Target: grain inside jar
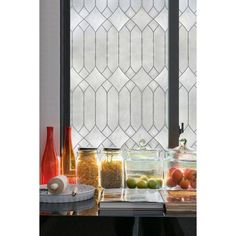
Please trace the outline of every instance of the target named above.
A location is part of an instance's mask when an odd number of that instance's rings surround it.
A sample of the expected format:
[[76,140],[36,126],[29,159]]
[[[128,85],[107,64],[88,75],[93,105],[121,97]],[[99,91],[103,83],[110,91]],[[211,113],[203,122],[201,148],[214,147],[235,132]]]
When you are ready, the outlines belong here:
[[120,149],[116,148],[104,148],[101,163],[101,186],[104,188],[119,188],[123,187],[123,162],[122,158],[120,154]]
[[79,183],[84,184],[91,185],[97,188],[98,186],[98,172],[97,153],[97,149],[95,148],[79,148],[79,155],[78,159],[77,166],[78,179]]

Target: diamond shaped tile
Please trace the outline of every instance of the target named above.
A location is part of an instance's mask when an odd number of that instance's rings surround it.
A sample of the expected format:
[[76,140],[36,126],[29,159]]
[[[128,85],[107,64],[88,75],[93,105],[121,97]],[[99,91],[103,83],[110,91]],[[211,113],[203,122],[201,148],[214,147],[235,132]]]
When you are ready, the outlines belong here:
[[79,12],[80,16],[82,16],[84,18],[90,13],[84,8]]
[[129,80],[123,72],[118,68],[109,79],[109,80],[118,91],[122,89],[122,88],[125,84],[125,83],[129,81]]
[[138,86],[140,90],[142,90],[147,86],[149,82],[151,82],[152,79],[150,77],[143,69],[142,67],[138,72],[132,79],[133,82]]
[[135,131],[131,126],[126,130],[126,134],[127,134],[131,137],[133,134],[134,136]]
[[107,138],[112,132],[112,131],[107,125],[106,127],[102,132]]
[[116,147],[121,147],[128,139],[128,137],[120,127],[118,127],[112,134],[109,138],[111,142],[115,144]]
[[106,139],[103,143],[103,147],[107,147],[105,148],[110,147],[115,147],[115,145],[108,139]]
[[142,127],[135,133],[136,134],[132,136],[132,139],[138,144],[142,138],[143,139],[146,141],[147,144],[152,138],[146,130]]
[[94,30],[97,30],[105,20],[104,16],[96,9],[98,8],[94,8],[92,12],[85,18],[88,23],[92,26]]
[[152,19],[146,12],[142,7],[138,12],[132,19],[140,29],[141,30],[143,30]]
[[154,137],[159,133],[159,131],[156,127],[152,126],[150,130],[148,131],[151,136]]
[[135,84],[131,81],[129,81],[126,85],[125,87],[130,91],[132,91],[132,90],[135,86]]
[[148,147],[152,149],[158,149],[159,145],[160,146],[159,142],[154,139],[150,140],[147,144]]
[[119,7],[112,15],[109,19],[114,26],[115,26],[118,31],[120,30],[129,19]]
[[127,22],[126,25],[126,27],[130,30],[128,31],[132,31],[132,29],[133,29],[135,25],[133,21],[131,20]]
[[111,22],[108,20],[106,20],[102,25],[108,32],[109,30],[112,26]]
[[84,92],[86,90],[89,85],[86,81],[82,81],[79,85],[79,86]]
[[112,12],[109,8],[107,8],[101,13],[107,18],[109,18],[111,16]]
[[135,11],[130,7],[126,12],[126,15],[131,18],[132,17],[135,15]]
[[188,68],[182,75],[180,78],[180,81],[185,88],[189,91],[196,82],[196,77],[190,69]]
[[94,90],[97,90],[105,80],[105,79],[101,74],[101,72],[100,74],[96,68],[95,68],[86,79],[86,80]]
[[180,17],[179,19],[180,21],[187,30],[189,31],[196,22],[196,16],[188,7]]
[[168,27],[168,10],[165,8],[163,8],[163,9],[160,13],[155,19],[160,26],[166,31]]
[[89,25],[84,19],[79,25],[81,29],[82,27],[83,31],[85,31]]
[[83,136],[81,137],[85,137],[89,132],[89,130],[83,126],[81,130],[80,128],[79,134]]
[[156,78],[159,73],[154,67],[153,67],[151,71],[150,70],[149,74],[153,79]]
[[130,138],[129,140],[128,138],[128,142],[127,140],[123,146],[125,146],[129,149],[134,147],[136,143]]
[[88,141],[89,139],[89,141],[93,147],[98,147],[105,139],[106,138],[102,133],[96,126],[95,128],[93,128],[91,132],[85,137]]
[[109,81],[105,81],[107,82],[103,83],[103,85],[102,85],[106,91],[110,91],[109,90],[112,86],[112,85]]
[[154,8],[153,8],[149,11],[149,15],[154,18],[158,15],[158,11]]
[[166,91],[168,88],[168,72],[166,68],[164,68],[161,72],[156,78],[155,81]]
[[155,31],[155,29],[159,26],[157,22],[154,20],[153,20],[149,23],[149,27],[154,31]]
[[110,77],[112,73],[111,70],[110,71],[108,67],[101,73],[107,78],[109,78]]
[[157,87],[158,87],[160,86],[156,83],[158,82],[152,81],[149,85],[148,87],[151,88],[152,91],[154,92]]
[[79,147],[92,147],[92,145],[85,139],[81,140],[79,143]]
[[131,68],[130,68],[126,71],[126,75],[130,78],[131,78],[135,75],[135,71]]
[[83,78],[87,77],[89,73],[84,67],[79,73],[79,75]]

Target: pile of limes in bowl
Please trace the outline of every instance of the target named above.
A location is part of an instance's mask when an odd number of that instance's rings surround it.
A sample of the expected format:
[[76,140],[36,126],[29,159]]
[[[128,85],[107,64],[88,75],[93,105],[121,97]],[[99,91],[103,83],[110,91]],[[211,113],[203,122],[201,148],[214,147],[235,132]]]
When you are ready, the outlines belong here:
[[126,183],[128,188],[132,188],[133,189],[137,187],[137,188],[144,189],[148,188],[151,189],[159,189],[161,188],[163,183],[161,178],[157,178],[151,177],[150,178],[145,175],[143,175],[138,178],[133,178],[131,177],[127,178]]

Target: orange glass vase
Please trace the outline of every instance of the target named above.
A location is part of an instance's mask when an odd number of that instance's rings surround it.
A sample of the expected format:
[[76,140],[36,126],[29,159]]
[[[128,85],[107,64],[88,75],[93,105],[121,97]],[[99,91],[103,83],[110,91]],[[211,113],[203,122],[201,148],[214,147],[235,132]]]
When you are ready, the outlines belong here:
[[57,156],[54,148],[53,135],[53,127],[47,127],[47,137],[45,149],[43,155],[41,162],[41,178],[40,183],[43,184],[47,184],[48,182],[51,178],[56,176],[59,175],[59,160]]
[[67,176],[68,180],[69,183],[73,184],[77,182],[76,160],[76,158],[73,150],[72,141],[72,128],[70,127],[66,127],[65,130],[65,134],[64,145],[61,160],[61,174]]

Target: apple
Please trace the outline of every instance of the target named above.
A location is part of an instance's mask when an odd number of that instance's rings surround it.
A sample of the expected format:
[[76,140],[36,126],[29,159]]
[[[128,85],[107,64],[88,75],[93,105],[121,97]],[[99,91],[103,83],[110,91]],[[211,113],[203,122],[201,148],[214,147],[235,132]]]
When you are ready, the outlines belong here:
[[171,177],[169,178],[168,179],[166,183],[167,186],[170,187],[175,187],[176,185],[176,184]]
[[194,189],[196,189],[197,182],[195,181],[190,181],[190,186]]
[[176,184],[180,184],[179,183],[183,177],[183,174],[181,170],[179,169],[177,169],[173,171],[172,174],[172,178]]
[[186,168],[184,171],[183,175],[185,179],[188,179],[188,176],[191,169]]
[[173,167],[169,169],[169,176],[171,176],[174,170],[175,172],[176,168],[174,167]]
[[183,177],[179,184],[179,186],[183,189],[188,189],[190,182],[190,181],[184,178]]
[[188,173],[188,178],[189,180],[196,181],[197,177],[197,171],[195,169],[191,169]]

